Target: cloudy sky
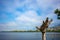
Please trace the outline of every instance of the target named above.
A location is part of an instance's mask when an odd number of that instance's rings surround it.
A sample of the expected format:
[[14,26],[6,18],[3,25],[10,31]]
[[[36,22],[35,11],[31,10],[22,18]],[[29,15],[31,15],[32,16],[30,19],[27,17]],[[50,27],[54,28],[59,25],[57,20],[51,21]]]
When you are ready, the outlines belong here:
[[55,13],[54,15],[54,10],[58,8],[59,10],[60,8],[60,0],[0,0],[0,31],[7,30],[35,30],[36,28],[34,27],[39,26],[41,26],[42,22],[42,21],[46,19],[46,17],[49,17],[49,19],[53,19],[53,21],[50,25],[49,27],[58,26],[60,25],[60,20],[57,19],[57,15]]

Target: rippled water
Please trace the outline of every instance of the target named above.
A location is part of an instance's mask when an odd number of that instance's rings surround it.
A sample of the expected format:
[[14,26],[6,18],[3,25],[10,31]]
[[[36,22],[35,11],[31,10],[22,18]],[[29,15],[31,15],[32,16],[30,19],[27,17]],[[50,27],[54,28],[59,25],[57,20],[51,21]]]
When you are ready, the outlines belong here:
[[[0,40],[42,40],[42,37],[41,32],[0,32]],[[46,40],[60,40],[60,33],[54,32],[47,32],[46,35]]]

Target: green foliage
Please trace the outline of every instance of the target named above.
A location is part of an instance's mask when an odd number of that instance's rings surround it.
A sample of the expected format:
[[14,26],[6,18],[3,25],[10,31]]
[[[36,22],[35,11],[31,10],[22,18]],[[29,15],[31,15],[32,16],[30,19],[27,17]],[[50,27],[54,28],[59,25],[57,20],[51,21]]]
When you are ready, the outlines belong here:
[[56,15],[58,13],[58,9],[57,8],[54,12]]
[[60,19],[60,16],[56,17],[59,19]]
[[60,32],[60,30],[57,31]]
[[58,9],[57,9],[54,11],[55,15],[56,13],[58,17],[56,18],[60,19],[60,10]]

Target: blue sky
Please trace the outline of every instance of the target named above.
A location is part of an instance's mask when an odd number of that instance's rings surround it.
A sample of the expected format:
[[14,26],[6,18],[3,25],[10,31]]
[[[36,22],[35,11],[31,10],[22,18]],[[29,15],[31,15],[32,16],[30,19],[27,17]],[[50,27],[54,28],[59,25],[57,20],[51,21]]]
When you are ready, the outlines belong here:
[[54,10],[58,8],[59,10],[60,8],[60,0],[0,0],[0,31],[6,30],[10,31],[8,30],[36,30],[35,26],[36,27],[37,26],[41,26],[42,22],[42,21],[46,19],[46,17],[49,17],[49,19],[53,19],[53,21],[49,26],[49,27],[58,26],[60,25],[60,20],[57,19],[57,15],[55,13],[54,15]]

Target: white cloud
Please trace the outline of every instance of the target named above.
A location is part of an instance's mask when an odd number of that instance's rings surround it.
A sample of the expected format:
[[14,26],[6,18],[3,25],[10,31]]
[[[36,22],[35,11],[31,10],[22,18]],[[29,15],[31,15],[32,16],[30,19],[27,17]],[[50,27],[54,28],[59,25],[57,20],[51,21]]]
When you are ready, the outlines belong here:
[[26,16],[21,16],[16,19],[20,21],[25,21],[36,22],[36,19],[33,19]]
[[[4,24],[0,24],[0,26],[7,26],[11,27],[16,26],[17,28],[17,26],[21,27],[25,27],[30,26],[28,27],[32,26],[30,27],[35,26],[39,26],[43,23],[41,22],[47,18],[45,17],[54,18],[52,19],[56,21],[54,21],[52,22],[55,23],[57,21],[55,20],[56,18],[55,19],[56,15],[52,13],[54,12],[53,11],[57,8],[60,8],[60,3],[58,3],[60,0],[26,0],[21,2],[18,0],[14,0],[14,2],[10,4],[10,2],[7,3],[6,1],[5,5],[7,5],[5,9],[5,11],[10,12],[13,14],[15,14],[13,15],[17,17],[13,19],[16,21],[10,21]],[[23,7],[24,5],[25,10],[28,10],[22,13],[22,12],[16,10],[16,8],[18,8]],[[38,16],[36,12],[37,9],[38,11],[39,7],[42,11],[41,15],[42,14],[43,15]],[[47,10],[50,8],[52,8],[52,10]],[[47,13],[48,13],[48,14],[47,15]],[[60,22],[60,21],[59,20],[59,22]]]
[[17,17],[16,16],[16,20],[15,18],[17,24],[23,27],[25,27],[29,26],[27,27],[32,26],[30,27],[34,26],[38,26],[41,25],[41,24],[43,20],[43,19],[40,18],[43,16],[38,16],[36,12],[34,11],[30,11],[32,10],[28,11],[21,15]]
[[[49,7],[53,7],[54,6],[55,7],[57,5],[60,5],[58,2],[59,1],[60,1],[60,0],[41,0],[37,0],[37,6],[38,4],[40,8],[41,7],[43,9],[47,9]],[[58,3],[59,4],[57,4],[57,3]],[[59,7],[60,6],[58,6],[58,7]]]
[[10,21],[10,22],[0,24],[0,27],[4,26],[5,27],[12,27],[10,26],[14,27],[12,26],[17,26],[17,25],[14,21]]
[[13,21],[12,22],[8,22],[6,25],[9,27],[10,26],[14,27],[12,26],[17,26],[17,24]]
[[38,22],[38,19],[37,18],[39,17],[35,11],[28,11],[26,12],[20,16],[15,19],[19,21],[23,21],[34,22]]

